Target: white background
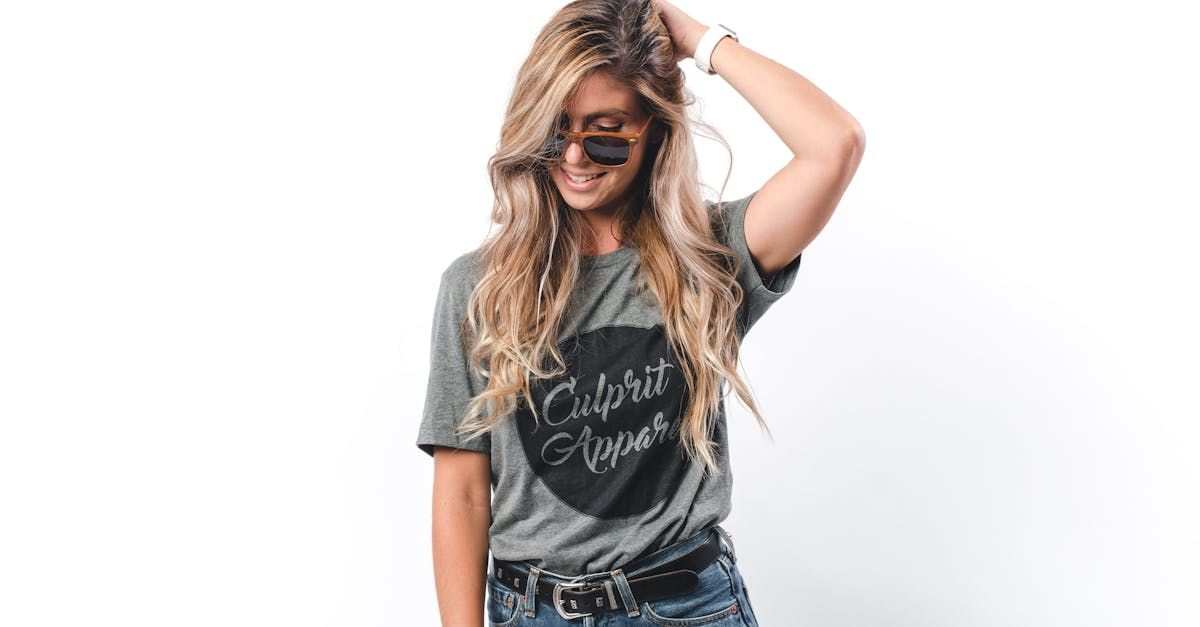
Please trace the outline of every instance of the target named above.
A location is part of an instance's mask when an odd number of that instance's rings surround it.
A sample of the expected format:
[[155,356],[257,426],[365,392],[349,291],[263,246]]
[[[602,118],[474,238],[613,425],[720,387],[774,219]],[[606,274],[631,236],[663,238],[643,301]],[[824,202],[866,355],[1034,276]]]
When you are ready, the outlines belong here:
[[[338,626],[436,625],[429,524],[432,461],[414,445],[425,389],[432,308],[441,269],[487,236],[491,194],[485,169],[517,68],[537,31],[561,3],[238,2],[5,2],[0,22],[0,625]],[[1182,3],[692,2],[678,4],[705,23],[727,23],[747,46],[804,74],[857,117],[867,132],[867,154],[836,215],[806,253],[796,286],[747,337],[744,364],[776,439],[772,445],[731,395],[736,513],[728,520],[761,623],[769,627],[1200,626],[1200,493],[1197,301],[1197,45]],[[791,156],[766,124],[722,78],[703,76],[689,60],[683,64],[703,118],[720,128],[736,154],[727,199],[754,191]],[[706,183],[719,189],[729,161],[718,143],[699,138]]]

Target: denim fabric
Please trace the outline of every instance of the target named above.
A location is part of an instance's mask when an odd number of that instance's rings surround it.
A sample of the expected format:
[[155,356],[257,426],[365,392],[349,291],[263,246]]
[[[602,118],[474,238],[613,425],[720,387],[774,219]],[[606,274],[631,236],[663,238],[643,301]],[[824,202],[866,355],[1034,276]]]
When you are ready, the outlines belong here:
[[[546,571],[526,563],[516,563],[516,568],[525,584],[525,592],[516,591],[498,581],[493,568],[487,575],[487,598],[486,617],[491,627],[509,627],[513,626],[540,627],[569,626],[596,627],[636,626],[641,627],[758,627],[745,582],[736,564],[736,554],[729,533],[717,525],[705,531],[667,547],[635,562],[634,569],[627,572],[622,568],[570,578]],[[575,581],[601,581],[610,576],[626,605],[633,605],[628,579],[677,557],[700,545],[714,533],[720,534],[722,551],[716,560],[699,573],[700,583],[689,594],[653,601],[641,601],[633,611],[616,609],[567,620],[558,613],[551,603],[536,598],[530,593],[537,582],[564,583]]]

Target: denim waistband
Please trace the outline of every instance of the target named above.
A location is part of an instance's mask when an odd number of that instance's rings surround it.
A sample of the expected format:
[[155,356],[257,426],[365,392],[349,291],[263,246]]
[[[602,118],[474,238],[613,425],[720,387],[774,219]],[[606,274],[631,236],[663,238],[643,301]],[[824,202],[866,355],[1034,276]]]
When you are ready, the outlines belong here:
[[[709,527],[684,539],[608,571],[600,571],[578,575],[573,577],[559,574],[538,567],[539,579],[549,579],[554,582],[571,582],[584,581],[610,575],[619,567],[626,576],[632,577],[685,554],[701,545],[713,534],[718,534],[723,554],[729,556],[732,562],[736,560],[731,538],[724,528],[718,524]],[[505,561],[508,566],[526,575],[533,566],[527,562],[520,561],[512,562]],[[492,573],[496,570],[493,564]]]

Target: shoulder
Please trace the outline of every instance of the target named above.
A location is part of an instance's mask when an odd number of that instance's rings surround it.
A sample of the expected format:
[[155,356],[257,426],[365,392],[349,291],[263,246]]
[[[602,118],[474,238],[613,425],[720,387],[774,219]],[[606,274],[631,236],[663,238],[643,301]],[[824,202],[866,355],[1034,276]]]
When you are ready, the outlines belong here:
[[705,199],[704,203],[709,213],[710,217],[726,219],[740,215],[744,215],[749,204],[753,197],[757,194],[758,190],[753,190],[747,194],[737,198],[718,201]]
[[475,249],[461,254],[456,257],[442,270],[440,278],[441,290],[448,295],[463,299],[472,291],[482,275],[479,250]]
[[744,232],[746,210],[757,189],[746,195],[739,198],[719,202],[711,200],[704,200],[714,234],[718,240],[727,245],[731,245],[737,240],[736,236]]

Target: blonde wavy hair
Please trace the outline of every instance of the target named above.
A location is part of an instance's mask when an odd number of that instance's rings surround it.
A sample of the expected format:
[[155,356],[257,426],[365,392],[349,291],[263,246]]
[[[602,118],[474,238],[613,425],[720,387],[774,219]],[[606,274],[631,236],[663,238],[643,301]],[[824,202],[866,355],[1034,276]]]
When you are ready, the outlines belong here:
[[473,368],[488,382],[484,391],[473,398],[458,431],[467,440],[490,431],[517,408],[519,394],[538,420],[529,380],[551,378],[567,372],[557,343],[570,295],[581,275],[580,258],[589,232],[580,214],[564,204],[547,170],[558,157],[547,152],[548,141],[581,83],[595,72],[605,72],[635,92],[644,109],[653,114],[662,140],[648,145],[642,171],[633,183],[636,201],[616,216],[621,243],[635,248],[641,258],[637,291],[650,289],[657,297],[669,346],[677,359],[691,399],[680,424],[681,446],[689,459],[702,464],[706,477],[720,473],[710,437],[727,381],[769,434],[747,384],[737,372],[740,348],[738,309],[744,292],[736,280],[737,256],[715,238],[713,227],[723,216],[701,198],[698,162],[692,139],[692,127],[702,128],[729,150],[716,128],[688,116],[687,108],[697,101],[686,87],[668,31],[650,0],[574,0],[557,12],[542,29],[520,69],[506,111],[497,151],[489,160],[489,174],[496,197],[491,219],[501,228],[480,246],[475,269],[481,277],[471,294],[461,332]]

